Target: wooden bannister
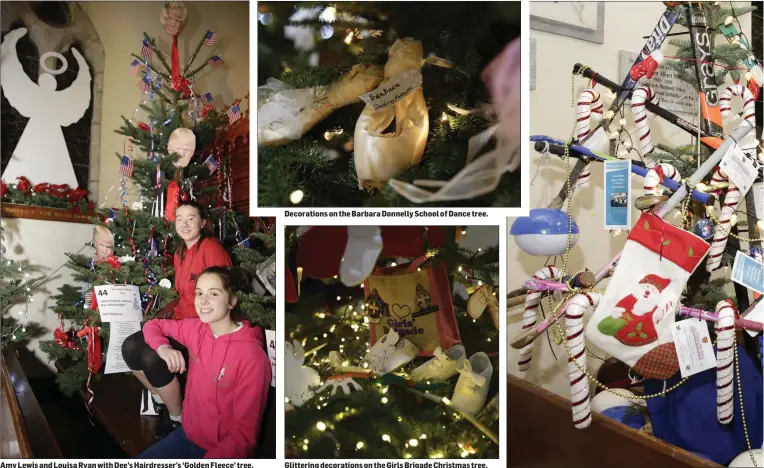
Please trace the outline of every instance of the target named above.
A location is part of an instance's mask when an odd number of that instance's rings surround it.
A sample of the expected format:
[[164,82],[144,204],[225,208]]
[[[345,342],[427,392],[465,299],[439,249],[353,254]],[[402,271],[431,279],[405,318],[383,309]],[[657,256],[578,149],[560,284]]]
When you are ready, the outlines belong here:
[[581,430],[574,428],[572,421],[570,401],[514,376],[508,376],[507,399],[507,458],[509,467],[552,467],[581,468],[601,467],[636,468],[655,467],[668,468],[717,467],[721,466],[645,433],[598,414],[592,414],[593,420],[589,428]]
[[15,351],[11,348],[3,354],[2,365],[2,389],[10,410],[15,435],[22,458],[36,458],[55,459],[63,457],[57,442],[17,358]]

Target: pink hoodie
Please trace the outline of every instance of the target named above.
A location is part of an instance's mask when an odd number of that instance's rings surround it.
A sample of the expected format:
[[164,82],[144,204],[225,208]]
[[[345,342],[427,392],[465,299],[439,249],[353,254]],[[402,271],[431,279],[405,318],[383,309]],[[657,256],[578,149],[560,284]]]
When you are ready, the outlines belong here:
[[264,348],[264,335],[261,327],[252,327],[246,320],[238,331],[215,338],[209,326],[198,319],[170,320],[159,319],[146,322],[143,331],[146,343],[155,350],[164,345],[169,345],[168,336],[173,338],[188,348],[189,353],[188,372],[182,416],[182,425],[190,441],[207,451],[204,458],[220,459],[245,458],[255,447],[268,397],[268,392],[271,380],[271,365]]

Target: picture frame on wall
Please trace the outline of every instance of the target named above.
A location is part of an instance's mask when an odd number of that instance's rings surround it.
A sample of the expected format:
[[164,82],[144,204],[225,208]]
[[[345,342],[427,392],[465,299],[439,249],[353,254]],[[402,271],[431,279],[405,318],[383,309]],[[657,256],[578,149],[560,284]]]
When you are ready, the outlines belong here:
[[589,42],[600,44],[604,43],[605,2],[530,2],[530,29],[573,38]]

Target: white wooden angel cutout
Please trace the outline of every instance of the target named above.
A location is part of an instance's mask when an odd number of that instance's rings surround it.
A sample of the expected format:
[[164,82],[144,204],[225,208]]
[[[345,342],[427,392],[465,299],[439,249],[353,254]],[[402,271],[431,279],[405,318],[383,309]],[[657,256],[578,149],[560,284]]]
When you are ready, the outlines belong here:
[[[19,28],[8,33],[0,46],[0,84],[9,103],[23,116],[29,119],[2,177],[8,183],[20,176],[25,176],[33,183],[67,184],[73,188],[78,186],[77,181],[61,127],[69,126],[79,121],[90,106],[91,94],[91,75],[88,64],[76,48],[71,49],[79,65],[79,75],[68,89],[56,90],[57,82],[53,75],[64,73],[68,66],[65,56],[54,52],[46,52],[40,56],[40,67],[43,71],[35,84],[25,73],[17,55],[16,44],[27,32],[27,28]],[[51,70],[45,64],[45,60],[52,56],[58,58],[63,64],[58,70]]]

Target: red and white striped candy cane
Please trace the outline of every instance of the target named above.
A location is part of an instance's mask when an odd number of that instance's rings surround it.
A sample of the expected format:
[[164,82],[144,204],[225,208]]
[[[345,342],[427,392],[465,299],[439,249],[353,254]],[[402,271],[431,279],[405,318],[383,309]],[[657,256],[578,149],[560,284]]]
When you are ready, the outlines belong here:
[[667,178],[680,183],[681,177],[678,171],[671,165],[667,163],[659,163],[650,169],[644,178],[644,184],[643,186],[646,194],[651,195],[660,195],[662,191],[659,187],[662,182]]
[[[542,291],[529,291],[526,297],[525,304],[525,308],[523,316],[522,329],[526,330],[534,326],[537,322],[538,315],[537,310],[539,304],[542,296]],[[518,367],[520,371],[528,371],[532,358],[534,342],[523,347],[518,354]],[[534,279],[542,279],[547,280],[561,277],[561,270],[553,265],[547,265],[536,272],[533,276]]]
[[[743,121],[747,121],[756,128],[755,107],[755,98],[752,92],[747,88],[740,84],[734,84],[725,88],[720,95],[720,107],[721,115],[724,119],[729,116],[731,112],[730,100],[734,96],[740,97],[743,101],[743,108],[742,117]],[[756,150],[757,143],[755,138],[746,138],[741,145],[741,148],[746,154]]]
[[[590,88],[583,91],[579,96],[576,107],[577,128],[576,133],[579,142],[591,134],[591,113],[597,113],[602,114],[603,108],[603,101],[601,95],[593,89]],[[591,178],[591,165],[589,162],[581,171],[577,180],[576,188],[584,188],[589,186]]]
[[633,92],[631,104],[632,111],[635,121],[636,132],[639,139],[643,155],[649,154],[654,148],[651,138],[649,123],[647,119],[647,111],[645,107],[645,102],[649,101],[651,102],[655,100],[656,96],[654,92],[649,86],[645,85],[640,87]]
[[581,369],[586,369],[587,363],[584,330],[584,313],[587,308],[597,306],[600,299],[600,294],[590,292],[576,295],[568,302],[566,313],[566,335],[570,351],[569,362],[569,376],[571,396],[572,417],[574,426],[578,429],[583,429],[592,424],[589,389],[589,380],[587,376]]
[[[726,193],[719,217],[718,223],[715,227],[714,235],[708,255],[707,266],[707,271],[712,272],[719,268],[731,228],[731,218],[739,203],[743,195],[740,190],[732,181],[728,181],[728,189]],[[718,166],[712,178],[712,184],[727,180],[727,177]]]
[[730,300],[724,300],[717,303],[716,310],[719,318],[715,325],[715,329],[717,337],[717,417],[720,424],[729,424],[733,418],[733,376],[734,362],[735,310]]

